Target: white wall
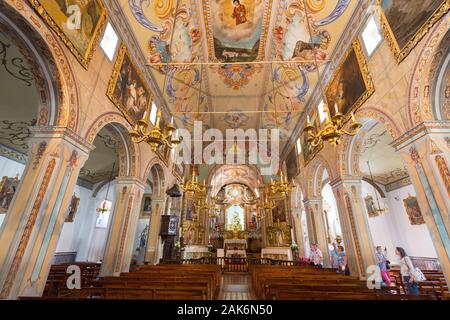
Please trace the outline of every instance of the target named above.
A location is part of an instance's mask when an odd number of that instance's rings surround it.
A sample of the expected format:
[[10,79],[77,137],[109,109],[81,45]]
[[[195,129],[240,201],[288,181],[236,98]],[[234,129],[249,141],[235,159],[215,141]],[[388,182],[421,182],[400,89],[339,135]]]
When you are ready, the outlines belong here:
[[[329,183],[326,183],[322,190],[322,198],[329,206],[327,213],[328,220],[330,232],[331,237],[339,235],[342,236],[341,226],[340,223],[338,211],[335,197],[331,187]],[[324,205],[324,209],[326,209],[325,207]],[[334,239],[331,240],[334,241]]]
[[15,177],[18,173],[20,178],[25,168],[25,165],[21,163],[11,160],[2,156],[0,156],[0,178],[4,176],[13,177]]
[[[57,247],[55,252],[77,252],[76,261],[82,261],[97,262],[103,259],[106,242],[111,219],[111,215],[106,229],[102,228],[96,228],[95,224],[99,213],[96,210],[105,198],[108,186],[103,186],[94,199],[91,190],[76,185],[74,191],[80,199],[78,210],[75,217],[74,222],[68,222],[64,223],[63,227]],[[115,197],[115,183],[111,182],[110,188],[108,196],[108,200],[112,202],[111,213],[114,209]]]
[[409,194],[415,196],[415,191],[411,185],[386,193],[386,198],[381,198],[381,195],[368,182],[362,181],[362,195],[364,199],[368,194],[372,196],[377,206],[376,195],[377,193],[380,202],[380,206],[388,209],[382,214],[373,218],[368,218],[373,241],[375,247],[379,245],[387,248],[388,258],[394,261],[396,260],[395,253],[395,247],[399,246],[404,248],[408,254],[412,256],[429,257],[437,257],[429,232],[425,224],[417,226],[411,225],[405,208],[403,204],[403,199],[407,198]]

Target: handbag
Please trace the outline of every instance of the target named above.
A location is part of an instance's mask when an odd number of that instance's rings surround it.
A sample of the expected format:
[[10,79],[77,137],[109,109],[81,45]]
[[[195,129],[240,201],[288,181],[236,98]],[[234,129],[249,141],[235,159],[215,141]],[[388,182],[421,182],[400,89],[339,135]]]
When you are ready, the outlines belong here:
[[413,277],[415,282],[422,281],[426,281],[426,277],[425,276],[420,269],[416,267],[416,268],[413,269],[411,273]]
[[389,270],[391,269],[390,263],[392,263],[388,260],[387,259],[385,263],[386,265],[386,269]]

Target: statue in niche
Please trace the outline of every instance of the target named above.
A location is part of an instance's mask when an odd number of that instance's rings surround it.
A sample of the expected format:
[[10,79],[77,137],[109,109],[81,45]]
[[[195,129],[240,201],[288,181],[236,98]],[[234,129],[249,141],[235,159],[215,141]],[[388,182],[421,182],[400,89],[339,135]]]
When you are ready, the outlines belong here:
[[149,225],[147,224],[141,233],[140,236],[139,248],[145,248],[147,240],[148,231],[149,229]]

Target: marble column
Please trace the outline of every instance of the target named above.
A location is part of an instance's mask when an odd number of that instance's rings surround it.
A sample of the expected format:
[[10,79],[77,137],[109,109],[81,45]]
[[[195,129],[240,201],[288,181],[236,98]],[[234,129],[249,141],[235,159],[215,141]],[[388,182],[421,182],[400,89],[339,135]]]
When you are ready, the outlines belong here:
[[161,252],[160,251],[161,238],[159,234],[161,223],[161,216],[164,211],[165,199],[166,198],[161,198],[152,199],[152,210],[151,219],[148,236],[147,243],[147,250],[145,260],[146,263],[155,264],[159,263],[158,258]]
[[323,212],[322,211],[322,198],[313,198],[311,199],[305,199],[304,203],[307,215],[308,227],[308,233],[310,236],[310,243],[316,243],[321,251],[322,251],[324,263],[324,267],[328,267],[331,265],[330,260],[330,255],[329,251],[327,238],[326,225]]
[[108,235],[104,255],[100,272],[100,276],[119,276],[121,272],[125,272],[129,271],[133,251],[134,241],[141,203],[145,188],[145,183],[134,177],[116,177],[116,192],[117,196],[115,202],[108,231]]
[[415,190],[422,217],[413,217],[414,223],[425,223],[428,228],[444,274],[447,282],[450,283],[450,241],[449,237],[450,227],[450,221],[449,217],[450,209],[450,126],[441,122],[431,122],[422,124],[399,138],[392,144],[403,159],[409,174],[412,183]]
[[363,279],[366,277],[366,271],[368,266],[376,264],[374,247],[368,221],[368,217],[363,207],[365,202],[362,197],[361,184],[361,177],[350,178],[343,179],[330,183],[335,196],[339,214],[339,218],[343,235],[344,246],[348,257],[350,271],[352,275],[357,275]]
[[30,145],[27,165],[25,169],[17,191],[11,204],[0,231],[0,297],[4,299],[14,299],[20,296],[41,296],[43,292],[52,260],[68,209],[79,172],[94,147],[68,129],[59,127],[40,127],[31,129]]

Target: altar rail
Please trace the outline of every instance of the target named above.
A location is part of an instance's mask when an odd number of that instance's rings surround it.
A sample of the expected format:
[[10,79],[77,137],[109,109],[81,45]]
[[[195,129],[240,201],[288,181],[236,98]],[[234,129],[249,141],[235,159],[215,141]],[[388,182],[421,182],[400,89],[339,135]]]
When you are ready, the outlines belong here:
[[185,259],[173,260],[161,259],[159,264],[217,264],[222,266],[222,272],[249,272],[249,265],[267,265],[290,266],[301,266],[309,264],[307,261],[298,261],[278,260],[267,258],[251,258],[219,257],[205,257],[197,259]]

